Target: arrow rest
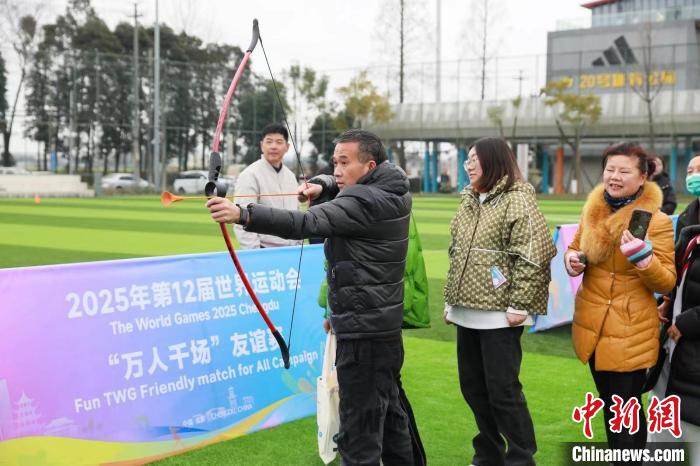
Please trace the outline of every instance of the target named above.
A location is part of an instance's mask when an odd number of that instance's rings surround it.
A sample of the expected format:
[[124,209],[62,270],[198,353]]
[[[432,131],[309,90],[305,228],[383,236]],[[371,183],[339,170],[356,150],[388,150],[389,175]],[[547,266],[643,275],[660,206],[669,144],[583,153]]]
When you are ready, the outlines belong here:
[[204,189],[206,197],[225,197],[228,189],[228,184],[218,181],[222,167],[222,158],[218,152],[213,151],[210,155],[208,179],[209,180]]

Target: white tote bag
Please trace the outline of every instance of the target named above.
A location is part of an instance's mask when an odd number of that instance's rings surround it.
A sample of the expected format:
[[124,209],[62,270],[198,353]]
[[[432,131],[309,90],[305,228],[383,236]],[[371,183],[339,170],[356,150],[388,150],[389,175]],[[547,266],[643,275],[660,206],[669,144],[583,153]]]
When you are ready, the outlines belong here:
[[335,439],[339,431],[339,391],[335,367],[336,345],[336,336],[330,331],[327,336],[321,376],[317,377],[317,417],[319,454],[324,463],[328,464],[335,459],[337,452],[337,445]]

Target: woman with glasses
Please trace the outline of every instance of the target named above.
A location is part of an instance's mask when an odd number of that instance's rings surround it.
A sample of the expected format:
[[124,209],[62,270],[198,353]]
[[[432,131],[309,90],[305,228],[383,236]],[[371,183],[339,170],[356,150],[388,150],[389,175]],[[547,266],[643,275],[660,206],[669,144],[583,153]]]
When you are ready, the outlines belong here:
[[479,432],[473,439],[474,453],[472,464],[504,464],[533,465],[536,448],[534,428],[519,378],[522,355],[520,340],[524,326],[533,324],[533,315],[546,313],[550,275],[550,262],[556,251],[544,218],[537,206],[534,188],[522,179],[514,154],[504,140],[495,138],[482,138],[471,147],[465,165],[471,184],[463,191],[461,204],[451,224],[452,241],[449,250],[450,265],[445,290],[445,322],[457,327],[458,373],[462,394],[474,415]]

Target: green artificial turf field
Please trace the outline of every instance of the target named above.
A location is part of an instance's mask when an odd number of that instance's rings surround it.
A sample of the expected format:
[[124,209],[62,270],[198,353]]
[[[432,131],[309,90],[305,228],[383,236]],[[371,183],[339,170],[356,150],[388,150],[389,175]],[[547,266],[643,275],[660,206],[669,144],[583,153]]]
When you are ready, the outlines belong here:
[[[218,228],[210,219],[201,201],[180,203],[166,209],[161,206],[157,197],[112,197],[93,199],[42,199],[39,205],[32,199],[0,199],[0,268],[215,251],[225,250]],[[403,377],[404,385],[412,403],[430,463],[441,465],[469,464],[472,454],[471,439],[475,432],[475,425],[471,414],[460,394],[457,380],[454,329],[442,323],[442,290],[448,266],[449,223],[459,203],[458,196],[414,196],[414,212],[421,238],[430,286],[431,329],[405,331],[406,356]],[[585,392],[594,390],[587,367],[574,358],[569,339],[569,327],[564,327],[539,334],[525,334],[523,338],[524,357],[521,378],[534,421],[539,449],[535,460],[542,465],[562,464],[561,442],[583,440],[580,426],[573,423],[570,418],[574,406],[583,404]],[[249,465],[254,464],[322,464],[317,454],[315,418],[311,417],[274,428],[167,459],[157,464]],[[539,203],[551,228],[558,224],[577,223],[583,201],[543,199]],[[597,440],[605,440],[599,415],[594,428]]]

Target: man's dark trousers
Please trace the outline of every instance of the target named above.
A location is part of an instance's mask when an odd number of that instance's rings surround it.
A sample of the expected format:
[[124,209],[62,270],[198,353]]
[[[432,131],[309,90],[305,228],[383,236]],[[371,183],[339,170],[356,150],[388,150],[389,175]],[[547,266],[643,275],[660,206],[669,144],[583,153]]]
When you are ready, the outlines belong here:
[[351,466],[362,465],[379,465],[381,460],[385,466],[400,465],[415,465],[413,443],[408,415],[403,406],[408,400],[400,400],[400,370],[403,363],[404,353],[401,335],[375,339],[338,339],[336,367],[338,377],[340,401],[339,411],[340,419],[340,430],[337,442],[343,465]]

